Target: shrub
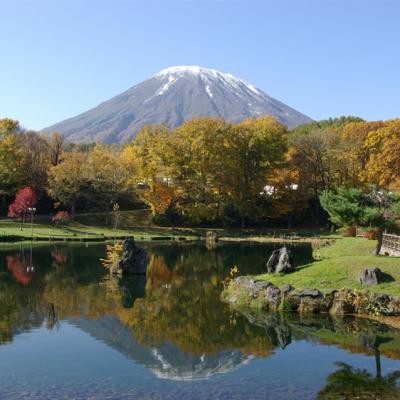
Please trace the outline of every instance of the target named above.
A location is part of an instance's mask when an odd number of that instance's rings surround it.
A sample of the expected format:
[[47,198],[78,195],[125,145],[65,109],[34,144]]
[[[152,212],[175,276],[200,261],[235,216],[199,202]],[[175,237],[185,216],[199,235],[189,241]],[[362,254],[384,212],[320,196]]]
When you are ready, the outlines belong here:
[[69,221],[70,217],[69,213],[66,211],[58,211],[54,217],[53,216],[52,220],[56,225],[60,225],[65,224]]

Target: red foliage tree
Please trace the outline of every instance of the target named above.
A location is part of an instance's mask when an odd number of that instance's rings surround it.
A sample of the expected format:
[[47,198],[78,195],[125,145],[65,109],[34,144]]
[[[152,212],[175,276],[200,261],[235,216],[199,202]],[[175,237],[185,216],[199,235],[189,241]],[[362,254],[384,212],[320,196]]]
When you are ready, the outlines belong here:
[[68,211],[58,211],[54,217],[53,216],[52,221],[57,225],[59,225],[64,224],[68,222],[70,218]]
[[21,218],[21,231],[25,220],[26,215],[29,211],[31,209],[36,205],[37,201],[37,197],[35,193],[31,187],[24,187],[17,192],[14,202],[10,204],[8,212],[8,216],[12,218]]

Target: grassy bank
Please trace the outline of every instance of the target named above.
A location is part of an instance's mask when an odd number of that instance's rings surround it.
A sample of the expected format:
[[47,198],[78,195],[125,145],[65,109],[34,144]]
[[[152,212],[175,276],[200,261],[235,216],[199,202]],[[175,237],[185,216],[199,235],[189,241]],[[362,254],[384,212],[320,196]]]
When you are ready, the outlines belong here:
[[32,225],[29,221],[25,223],[21,231],[20,222],[7,219],[0,220],[0,241],[12,240],[52,240],[56,241],[71,240],[83,240],[92,241],[133,236],[138,240],[154,240],[174,238],[184,238],[188,240],[197,239],[199,235],[193,230],[187,229],[152,227],[147,221],[140,209],[139,212],[124,212],[121,218],[120,229],[113,229],[108,225],[106,225],[104,214],[88,214],[78,215],[75,220],[70,222],[64,226],[55,226],[51,219],[44,217],[35,219]]
[[[29,220],[25,223],[24,228],[20,230],[20,222],[7,219],[0,220],[0,241],[11,240],[29,239],[42,240],[101,240],[129,236],[133,236],[138,240],[147,240],[175,238],[196,239],[200,237],[205,237],[206,233],[210,228],[172,227],[163,227],[155,226],[151,221],[151,215],[149,210],[121,211],[119,223],[119,229],[114,230],[110,226],[110,219],[107,225],[105,213],[92,213],[76,215],[75,221],[69,223],[65,226],[56,227],[49,216],[35,217],[32,227]],[[295,230],[281,229],[233,229],[213,228],[221,241],[254,241],[258,242],[289,241],[311,241],[318,240],[323,233],[322,231],[306,229]]]
[[395,295],[400,295],[400,258],[396,258],[381,256],[374,256],[373,253],[376,243],[375,241],[358,238],[336,238],[331,245],[316,250],[314,255],[315,261],[311,263],[298,268],[294,273],[283,275],[264,274],[259,277],[262,279],[267,280],[279,287],[287,283],[299,289],[310,288],[317,288],[321,290],[348,288],[353,289],[364,290],[367,288],[356,282],[360,271],[365,268],[379,267],[384,272],[392,276],[395,281],[382,283],[376,286],[368,286],[368,290],[372,292],[377,292]]

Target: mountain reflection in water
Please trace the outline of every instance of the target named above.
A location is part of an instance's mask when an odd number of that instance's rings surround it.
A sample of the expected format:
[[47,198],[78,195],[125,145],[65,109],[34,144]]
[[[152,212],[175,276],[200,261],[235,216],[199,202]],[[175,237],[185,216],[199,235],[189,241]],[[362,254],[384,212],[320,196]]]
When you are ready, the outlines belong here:
[[[400,332],[377,322],[349,317],[341,318],[324,315],[301,317],[297,315],[263,314],[242,314],[232,310],[219,300],[223,279],[228,275],[230,267],[237,265],[241,273],[255,274],[264,270],[267,257],[276,246],[241,244],[220,245],[209,251],[199,244],[141,244],[149,250],[148,276],[110,276],[98,260],[106,255],[103,245],[70,245],[40,246],[30,249],[14,247],[0,252],[0,344],[12,344],[22,332],[32,332],[44,326],[52,332],[67,324],[76,328],[137,364],[145,367],[157,377],[172,381],[196,381],[224,374],[228,380],[230,375],[257,360],[273,360],[283,348],[286,352],[304,342],[312,343],[319,346],[333,346],[350,354],[368,355],[374,358],[375,371],[363,371],[344,363],[329,367],[325,389],[322,382],[316,383],[320,399],[328,399],[355,386],[354,379],[365,388],[365,393],[371,394],[372,386],[379,388],[379,398],[391,398],[398,395],[399,368],[392,367],[389,374],[382,365],[382,360],[400,360]],[[291,249],[298,264],[307,264],[312,258],[311,246],[301,245]],[[318,396],[315,389],[312,396]]]

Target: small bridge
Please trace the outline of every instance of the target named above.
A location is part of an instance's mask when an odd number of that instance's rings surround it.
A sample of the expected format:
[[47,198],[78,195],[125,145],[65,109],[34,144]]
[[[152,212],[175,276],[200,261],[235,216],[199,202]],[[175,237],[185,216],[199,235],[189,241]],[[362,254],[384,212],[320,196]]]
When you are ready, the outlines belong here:
[[389,234],[383,234],[382,246],[380,252],[381,255],[384,255],[400,257],[400,237],[399,235]]

